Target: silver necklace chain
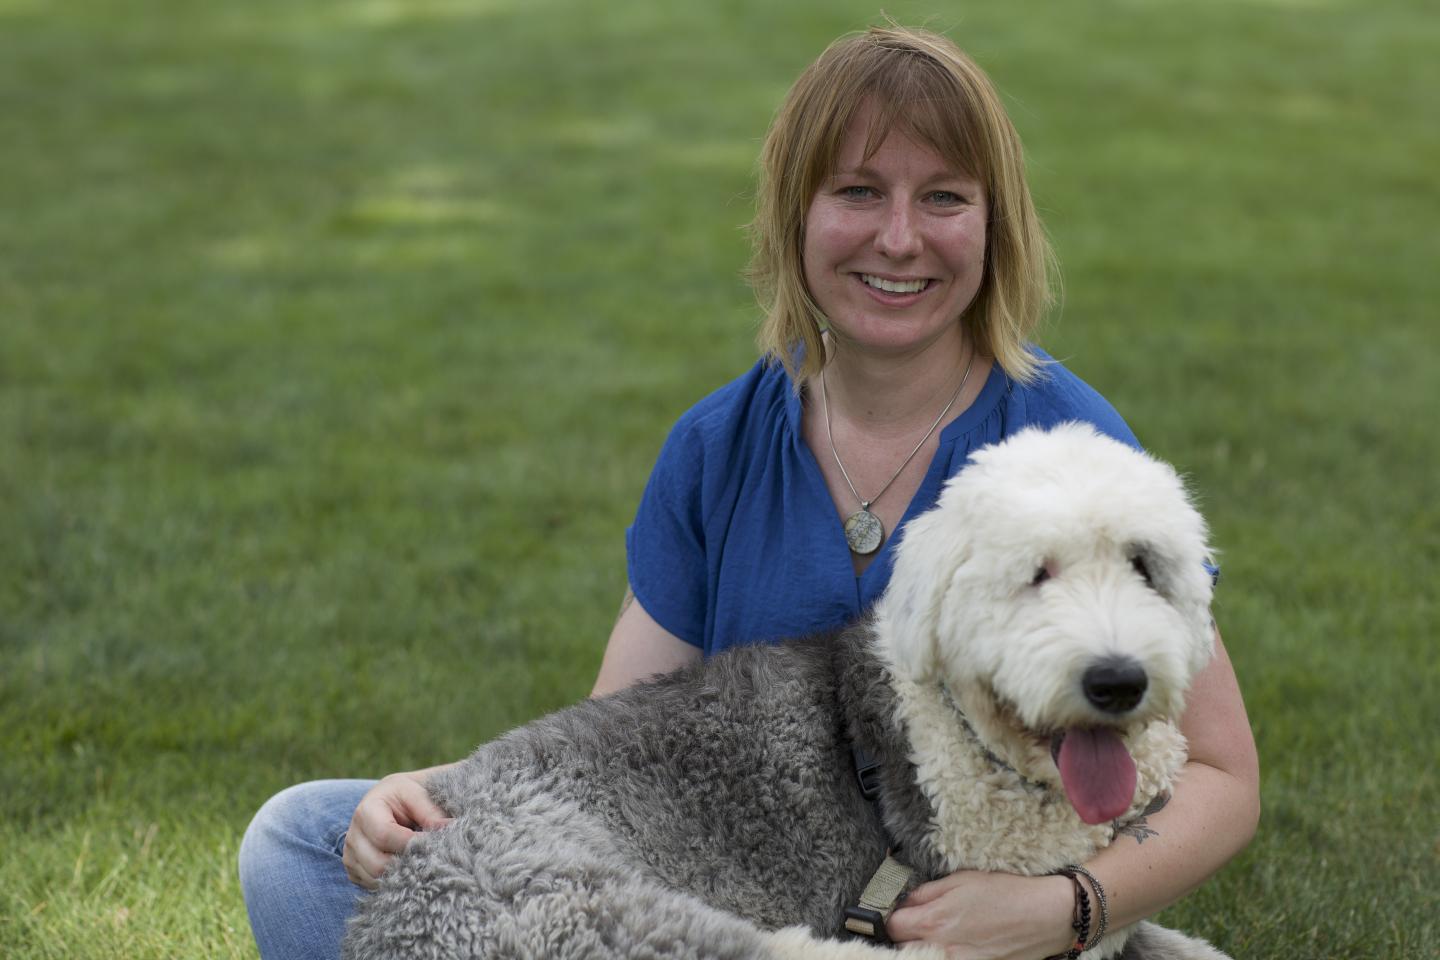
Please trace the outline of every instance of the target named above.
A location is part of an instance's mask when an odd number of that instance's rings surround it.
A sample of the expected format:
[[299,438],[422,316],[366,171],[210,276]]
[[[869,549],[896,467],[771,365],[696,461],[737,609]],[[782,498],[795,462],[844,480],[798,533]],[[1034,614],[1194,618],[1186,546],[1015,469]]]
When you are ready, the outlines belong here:
[[853,552],[862,555],[873,553],[883,541],[885,532],[881,520],[868,508],[883,495],[933,434],[964,390],[973,366],[974,354],[972,350],[959,385],[928,430],[890,478],[869,501],[860,496],[841,461],[834,441],[824,368],[819,371],[827,437],[834,460],[851,493],[860,504],[860,509],[847,518],[844,525],[847,542]]

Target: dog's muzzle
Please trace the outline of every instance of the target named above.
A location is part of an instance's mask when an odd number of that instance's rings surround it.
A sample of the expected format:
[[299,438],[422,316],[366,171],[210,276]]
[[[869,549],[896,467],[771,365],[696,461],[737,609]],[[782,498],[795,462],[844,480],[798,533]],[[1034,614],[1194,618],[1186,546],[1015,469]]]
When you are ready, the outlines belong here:
[[1143,698],[1148,686],[1148,678],[1144,669],[1137,661],[1127,657],[1111,657],[1098,662],[1087,669],[1081,679],[1082,690],[1089,703],[1097,709],[1108,714],[1121,714],[1133,710]]

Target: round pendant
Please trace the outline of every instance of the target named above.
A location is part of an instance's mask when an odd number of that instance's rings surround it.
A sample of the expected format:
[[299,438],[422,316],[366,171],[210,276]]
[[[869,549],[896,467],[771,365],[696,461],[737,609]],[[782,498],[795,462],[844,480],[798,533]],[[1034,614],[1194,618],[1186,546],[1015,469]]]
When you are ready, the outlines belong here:
[[881,544],[884,533],[883,526],[879,518],[867,509],[862,508],[847,518],[844,524],[845,536],[851,550],[858,555],[867,555],[874,552]]

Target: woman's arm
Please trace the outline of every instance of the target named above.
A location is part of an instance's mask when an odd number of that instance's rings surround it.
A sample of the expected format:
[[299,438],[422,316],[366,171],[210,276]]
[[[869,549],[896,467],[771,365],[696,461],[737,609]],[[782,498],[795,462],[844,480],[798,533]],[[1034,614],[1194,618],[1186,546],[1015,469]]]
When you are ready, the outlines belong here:
[[[1112,929],[1149,917],[1194,889],[1243,849],[1253,835],[1259,818],[1259,777],[1256,751],[1236,678],[1217,630],[1215,656],[1193,683],[1181,727],[1189,742],[1189,760],[1182,769],[1172,797],[1165,806],[1123,829],[1112,844],[1085,864],[1106,889]],[[921,940],[947,946],[952,958],[1012,958],[1028,960],[1065,951],[1074,937],[1069,925],[1074,900],[1070,880],[1060,877],[1030,877],[963,871],[917,888],[886,924],[894,940]]]
[[628,586],[618,618],[612,630],[591,696],[598,697],[626,687],[645,677],[671,672],[702,659],[700,649],[668,632],[653,619],[636,600]]

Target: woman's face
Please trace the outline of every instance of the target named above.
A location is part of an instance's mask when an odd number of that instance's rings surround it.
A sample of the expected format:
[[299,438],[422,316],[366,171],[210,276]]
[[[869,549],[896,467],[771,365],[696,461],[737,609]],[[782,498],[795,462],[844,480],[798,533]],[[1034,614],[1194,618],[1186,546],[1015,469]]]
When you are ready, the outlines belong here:
[[836,175],[821,184],[807,211],[803,258],[805,278],[812,296],[828,318],[833,335],[846,345],[874,355],[905,356],[953,339],[958,357],[961,333],[958,318],[973,300],[981,284],[986,240],[987,199],[978,183],[944,161],[936,152],[893,129],[874,156],[864,160],[865,138],[875,111],[868,105],[859,110],[849,126],[838,159]]

